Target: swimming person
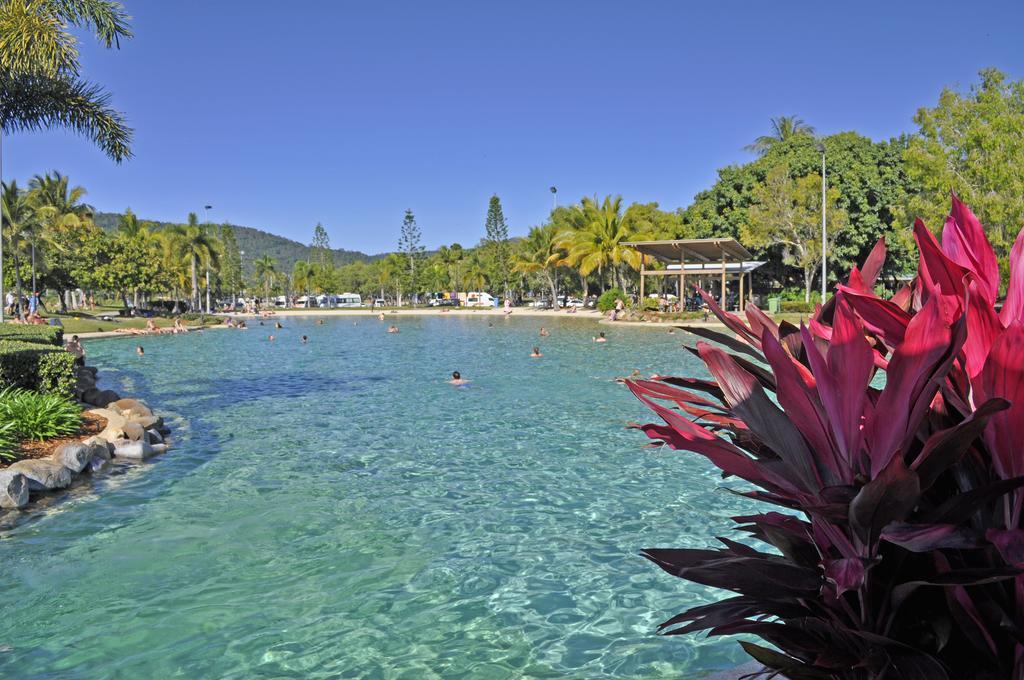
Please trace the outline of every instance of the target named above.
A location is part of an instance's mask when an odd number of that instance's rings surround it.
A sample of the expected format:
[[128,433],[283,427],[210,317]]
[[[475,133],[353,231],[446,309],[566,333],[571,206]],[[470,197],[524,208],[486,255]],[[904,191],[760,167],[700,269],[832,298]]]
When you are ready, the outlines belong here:
[[273,335],[269,335],[268,338],[269,341],[272,342],[275,340],[275,336]]
[[275,328],[279,329],[283,329],[283,325],[278,321],[276,322],[275,323]]
[[541,326],[539,333],[540,337],[548,337],[550,334],[545,327]]
[[142,346],[138,345],[136,349],[136,352],[139,357],[143,357],[144,355],[144,350]]
[[452,375],[452,379],[448,381],[451,384],[457,386],[468,385],[470,381],[462,378],[459,371],[453,371]]
[[532,358],[539,358],[543,356],[541,352],[540,353],[540,348],[536,346],[534,346],[532,352],[530,356]]
[[593,342],[598,343],[603,343],[607,342],[607,337],[606,339],[605,334],[602,330],[602,332],[599,332],[598,336],[593,338]]
[[306,335],[302,335],[301,337],[301,341],[304,345],[305,344],[308,342],[308,338]]
[[400,333],[399,328],[395,325],[390,325],[387,331],[389,334]]
[[385,320],[385,316],[383,312],[381,312],[378,316],[378,320],[380,321],[384,321]]

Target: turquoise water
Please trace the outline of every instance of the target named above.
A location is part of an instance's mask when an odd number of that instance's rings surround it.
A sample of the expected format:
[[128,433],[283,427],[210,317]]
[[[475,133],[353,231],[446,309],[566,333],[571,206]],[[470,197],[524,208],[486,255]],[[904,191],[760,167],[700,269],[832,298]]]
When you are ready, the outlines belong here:
[[[648,440],[625,423],[651,420],[643,407],[613,378],[633,370],[700,374],[700,366],[680,346],[684,337],[647,329],[609,328],[607,345],[590,342],[598,327],[587,320],[546,320],[552,337],[538,338],[539,320],[443,317],[399,317],[402,333],[389,336],[377,320],[285,318],[285,327],[144,338],[145,358],[135,357],[135,340],[96,341],[86,347],[106,386],[143,398],[170,418],[176,443],[168,454],[150,463],[121,468],[7,530],[0,541],[2,612],[0,623],[0,676],[21,678],[260,677],[473,678],[560,677],[594,678],[693,677],[743,660],[735,642],[690,636],[658,638],[655,624],[716,594],[663,573],[636,554],[646,546],[707,546],[745,505],[725,492],[713,468],[696,455],[642,448]],[[461,390],[443,382],[454,368],[473,382]],[[541,345],[544,358],[528,358],[532,345]]]

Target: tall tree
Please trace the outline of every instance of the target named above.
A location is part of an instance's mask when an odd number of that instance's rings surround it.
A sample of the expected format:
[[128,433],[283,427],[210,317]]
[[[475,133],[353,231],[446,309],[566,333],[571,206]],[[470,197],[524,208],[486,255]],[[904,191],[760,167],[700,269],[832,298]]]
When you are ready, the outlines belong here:
[[485,235],[484,242],[486,254],[490,261],[491,269],[490,279],[492,283],[501,282],[503,295],[507,297],[509,293],[508,281],[511,262],[508,229],[499,197],[495,193],[490,199],[485,224]]
[[919,190],[907,201],[908,218],[921,217],[934,229],[939,229],[948,213],[950,189],[954,190],[971,208],[988,230],[997,253],[1006,254],[1011,239],[1024,221],[1024,80],[1008,81],[1005,74],[995,69],[987,69],[980,72],[981,81],[964,94],[948,88],[943,90],[935,107],[919,109],[914,119],[920,129],[910,139],[905,152],[906,170],[911,179],[919,183]]
[[237,299],[236,295],[244,286],[242,267],[241,254],[234,227],[226,222],[221,226],[219,235],[222,253],[220,272],[220,279],[222,286],[231,292],[233,302]]
[[[778,165],[770,171],[764,184],[759,186],[754,193],[755,203],[749,212],[749,222],[741,228],[741,241],[762,248],[781,248],[784,263],[802,268],[804,278],[805,302],[809,302],[815,277],[821,264],[822,247],[821,234],[821,176],[815,173],[794,179],[785,165]],[[832,239],[847,223],[847,213],[836,205],[840,190],[834,186],[827,190],[827,236]]]
[[311,247],[312,263],[314,265],[310,272],[310,284],[322,292],[329,292],[334,282],[335,270],[329,237],[326,230],[321,223],[317,223]]
[[[421,233],[412,210],[407,209],[405,215],[402,226],[398,246],[399,250],[405,261],[405,278],[410,298],[414,297],[418,292],[417,265],[422,256],[425,249],[421,244]],[[401,293],[398,293],[398,305],[401,306]]]
[[270,306],[270,300],[271,288],[275,282],[279,274],[276,261],[268,255],[265,254],[255,259],[253,263],[255,275],[258,281],[263,283],[265,291],[265,299],[267,306]]
[[558,245],[559,227],[552,222],[544,225],[532,228],[526,237],[519,244],[518,251],[514,259],[514,271],[525,273],[538,273],[542,275],[550,290],[553,309],[558,307],[557,267],[564,261],[565,253]]
[[[39,210],[30,199],[28,193],[18,187],[17,182],[13,181],[0,185],[0,202],[2,202],[3,229],[1,234],[5,252],[12,258],[14,269],[14,276],[17,299],[21,300],[23,295],[22,264],[30,246],[32,235],[38,230],[40,222]],[[25,317],[24,305],[19,304],[19,316],[23,321]]]
[[583,277],[597,270],[599,277],[608,270],[612,271],[615,285],[624,290],[626,286],[622,268],[639,269],[641,257],[638,251],[624,244],[629,241],[644,239],[647,235],[633,230],[628,222],[623,219],[621,196],[607,196],[599,205],[595,199],[584,198],[569,217],[573,226],[563,231],[558,238],[558,246],[567,250],[566,263],[577,268]]
[[208,233],[203,225],[198,224],[197,215],[193,212],[188,214],[188,221],[186,225],[174,225],[169,229],[176,237],[179,253],[190,266],[193,310],[201,308],[198,277],[198,271],[200,263],[206,263],[209,268],[215,269],[219,262],[218,244],[215,237]]
[[771,134],[758,137],[751,145],[747,146],[746,150],[751,151],[759,155],[764,155],[779,143],[797,136],[803,136],[814,137],[815,129],[797,116],[781,116],[770,120]]

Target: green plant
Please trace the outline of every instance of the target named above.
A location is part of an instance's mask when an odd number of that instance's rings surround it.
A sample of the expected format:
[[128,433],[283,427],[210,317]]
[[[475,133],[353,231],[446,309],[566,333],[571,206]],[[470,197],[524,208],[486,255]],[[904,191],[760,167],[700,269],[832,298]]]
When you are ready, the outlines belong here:
[[940,243],[919,219],[913,228],[920,255],[918,277],[888,300],[872,292],[887,254],[883,240],[806,326],[776,323],[752,306],[745,318],[722,311],[709,294],[703,297],[729,333],[702,329],[701,336],[719,343],[698,342],[695,350],[713,379],[665,377],[626,383],[665,423],[636,426],[670,448],[702,454],[723,472],[749,482],[734,493],[783,510],[744,513],[732,519],[753,544],[722,537],[718,548],[648,548],[643,555],[674,576],[732,592],[732,597],[690,609],[661,624],[668,635],[707,630],[711,634],[760,636],[772,649],[743,640],[742,647],[769,670],[750,675],[812,680],[1024,678],[1024,449],[1024,229],[1011,250],[1012,274],[1003,304],[996,310],[1001,281],[996,258],[979,220],[955,197]]
[[0,425],[0,460],[14,461],[17,457],[14,451],[18,441],[17,435],[13,422],[2,422]]
[[13,340],[61,347],[63,343],[63,328],[56,326],[43,326],[5,323],[0,325],[0,340]]
[[76,380],[75,369],[75,358],[69,353],[60,348],[40,344],[7,340],[0,340],[0,387],[16,387],[67,396],[71,394]]
[[659,311],[659,304],[657,299],[651,298],[644,298],[641,303],[641,311]]
[[44,394],[23,389],[10,387],[0,391],[0,422],[11,425],[11,431],[20,439],[42,440],[58,436],[72,434],[78,431],[81,423],[81,413],[79,407],[69,398],[55,394]]
[[623,291],[617,288],[612,288],[602,293],[597,302],[597,307],[600,312],[606,312],[614,308],[617,300],[622,300],[625,305],[629,301]]

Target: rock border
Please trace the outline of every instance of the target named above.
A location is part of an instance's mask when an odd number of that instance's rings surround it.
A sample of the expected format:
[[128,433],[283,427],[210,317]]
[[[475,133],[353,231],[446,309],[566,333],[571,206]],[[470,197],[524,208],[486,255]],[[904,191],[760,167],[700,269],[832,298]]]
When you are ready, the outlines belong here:
[[132,461],[144,460],[165,452],[168,447],[165,438],[169,431],[161,417],[155,415],[145,403],[136,399],[122,398],[113,390],[101,390],[96,387],[97,368],[84,366],[78,368],[75,395],[84,405],[94,407],[85,411],[105,419],[107,424],[104,430],[80,441],[61,444],[49,457],[20,460],[0,471],[0,509],[21,509],[30,503],[33,493],[50,492],[69,487],[76,476],[103,472],[117,458]]

